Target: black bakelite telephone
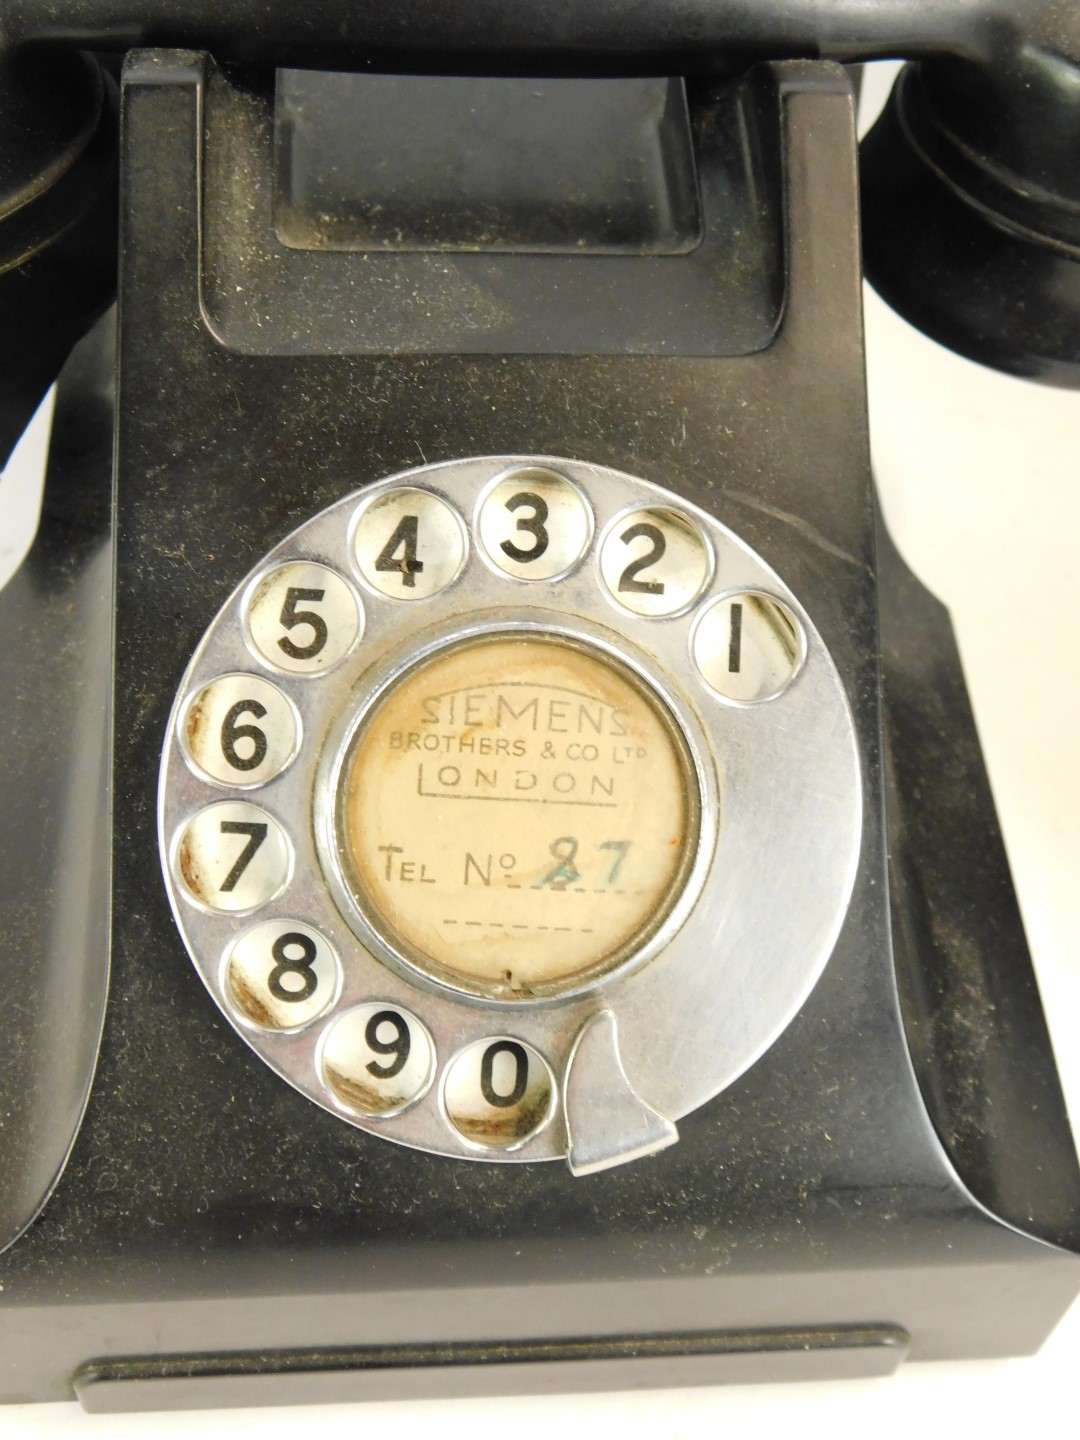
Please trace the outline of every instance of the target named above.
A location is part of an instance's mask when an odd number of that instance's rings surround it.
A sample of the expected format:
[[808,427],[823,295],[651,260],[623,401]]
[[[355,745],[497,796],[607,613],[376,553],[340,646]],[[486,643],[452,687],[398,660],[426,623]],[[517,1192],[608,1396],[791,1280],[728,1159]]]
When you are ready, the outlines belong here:
[[[1064,386],[1080,381],[1080,9],[1055,3],[733,3],[305,4],[0,0],[0,463],[59,374],[42,522],[31,553],[0,596],[0,922],[10,1005],[0,1057],[0,1400],[78,1399],[95,1411],[886,1374],[903,1359],[1003,1355],[1035,1349],[1080,1289],[1080,1174],[948,619],[902,564],[878,519],[869,469],[860,298],[862,268],[889,303],[936,340],[989,365]],[[849,65],[909,57],[882,116],[857,153]]]

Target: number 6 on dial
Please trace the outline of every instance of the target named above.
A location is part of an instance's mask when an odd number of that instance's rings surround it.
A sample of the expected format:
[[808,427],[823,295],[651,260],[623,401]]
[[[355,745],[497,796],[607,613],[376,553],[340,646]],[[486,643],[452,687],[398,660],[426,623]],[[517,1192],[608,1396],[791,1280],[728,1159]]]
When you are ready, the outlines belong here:
[[285,771],[300,747],[301,725],[295,706],[278,687],[262,677],[246,674],[221,675],[198,690],[182,711],[179,727],[180,741],[189,764],[208,779],[233,787],[252,787],[262,785]]

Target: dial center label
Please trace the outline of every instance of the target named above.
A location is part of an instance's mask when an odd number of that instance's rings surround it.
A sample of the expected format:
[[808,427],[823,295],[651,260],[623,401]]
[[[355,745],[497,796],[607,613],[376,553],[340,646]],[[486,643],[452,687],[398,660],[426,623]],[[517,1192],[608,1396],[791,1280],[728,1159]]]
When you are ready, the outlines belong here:
[[464,642],[415,668],[388,690],[359,729],[345,766],[338,806],[338,826],[346,873],[369,920],[414,962],[449,980],[505,997],[547,993],[619,964],[640,948],[677,900],[696,849],[698,804],[687,745],[663,703],[628,669],[582,643],[516,634]]

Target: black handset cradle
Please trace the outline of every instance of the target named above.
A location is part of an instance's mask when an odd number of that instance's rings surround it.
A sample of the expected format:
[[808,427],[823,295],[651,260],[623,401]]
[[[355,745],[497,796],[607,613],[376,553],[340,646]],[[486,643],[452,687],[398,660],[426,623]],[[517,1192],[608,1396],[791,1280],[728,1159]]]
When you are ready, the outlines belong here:
[[[0,186],[0,446],[6,454],[63,358],[42,523],[30,555],[0,596],[6,783],[0,801],[0,913],[18,1009],[0,1067],[1,1399],[79,1399],[92,1410],[883,1374],[904,1358],[1009,1354],[1035,1349],[1080,1286],[1080,1175],[947,617],[905,569],[879,523],[868,469],[853,97],[840,61],[916,56],[862,153],[863,237],[871,279],[929,334],[1001,368],[1069,384],[1080,374],[1080,272],[1073,171],[1080,26],[1056,5],[902,7],[907,34],[887,34],[883,6],[819,7],[515,7],[495,37],[471,9],[307,7],[144,5],[137,33],[126,10],[4,2],[0,14]],[[110,303],[118,118],[120,321],[94,321]]]

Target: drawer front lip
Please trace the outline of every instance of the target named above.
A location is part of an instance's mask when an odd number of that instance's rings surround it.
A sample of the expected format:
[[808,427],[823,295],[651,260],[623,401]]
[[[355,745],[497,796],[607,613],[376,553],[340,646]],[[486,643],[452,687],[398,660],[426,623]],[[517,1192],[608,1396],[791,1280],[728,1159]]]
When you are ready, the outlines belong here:
[[87,1363],[74,1376],[74,1390],[85,1411],[103,1413],[281,1404],[332,1403],[588,1392],[666,1387],[876,1377],[892,1374],[908,1354],[909,1336],[898,1325],[872,1325],[531,1341],[378,1346],[341,1350],[257,1352],[215,1355],[127,1358]]

